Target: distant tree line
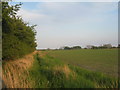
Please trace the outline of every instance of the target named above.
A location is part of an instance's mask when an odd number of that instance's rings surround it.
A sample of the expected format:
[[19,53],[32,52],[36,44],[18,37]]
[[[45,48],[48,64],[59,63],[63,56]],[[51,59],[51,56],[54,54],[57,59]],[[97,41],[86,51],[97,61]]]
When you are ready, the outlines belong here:
[[27,22],[26,24],[21,17],[17,16],[17,12],[19,11],[21,5],[22,5],[21,3],[14,5],[9,5],[8,2],[2,2],[2,59],[5,60],[11,60],[22,57],[23,56],[34,51],[36,49],[35,34],[36,36],[35,28],[34,30],[35,25],[30,26]]
[[67,50],[76,49],[81,49],[81,46],[74,46],[72,47],[66,46],[59,48],[62,49]]
[[[104,44],[100,46],[88,45],[84,48],[83,48],[80,46],[72,46],[74,47],[65,46],[58,49],[60,50],[67,50],[80,49],[105,49],[116,48],[120,48],[120,44],[119,43],[118,47],[115,47],[110,44]],[[58,50],[57,48],[56,50]]]
[[106,49],[115,48],[119,48],[114,46],[113,46],[110,44],[104,44],[100,46],[88,45],[87,45],[86,49]]

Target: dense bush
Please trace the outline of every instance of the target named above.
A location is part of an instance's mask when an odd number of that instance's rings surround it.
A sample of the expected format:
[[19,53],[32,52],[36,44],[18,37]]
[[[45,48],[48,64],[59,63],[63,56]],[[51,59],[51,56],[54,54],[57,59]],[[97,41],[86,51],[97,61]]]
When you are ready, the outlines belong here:
[[36,31],[35,33],[34,26],[36,25],[31,26],[24,22],[22,18],[18,16],[17,15],[17,11],[19,11],[21,4],[22,3],[18,4],[17,4],[13,6],[14,5],[9,5],[8,2],[2,2],[2,52],[3,50],[2,55],[3,60],[6,60],[15,59],[23,56],[34,51],[36,47],[35,38]]

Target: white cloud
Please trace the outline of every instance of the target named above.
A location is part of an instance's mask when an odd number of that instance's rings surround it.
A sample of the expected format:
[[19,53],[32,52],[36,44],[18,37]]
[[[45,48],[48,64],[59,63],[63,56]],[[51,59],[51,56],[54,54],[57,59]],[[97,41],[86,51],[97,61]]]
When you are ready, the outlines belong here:
[[[84,40],[88,40],[85,42],[96,41],[100,41],[100,37],[105,40],[107,41],[110,36],[112,36],[111,31],[110,33],[107,38],[106,36],[105,38],[108,28],[106,27],[109,27],[109,30],[115,29],[113,24],[117,19],[117,14],[111,13],[117,10],[117,3],[92,3],[88,5],[86,4],[88,3],[55,3],[45,2],[41,4],[38,3],[37,8],[34,9],[36,10],[27,10],[23,8],[20,10],[19,15],[22,15],[23,19],[26,21],[30,22],[30,24],[37,24],[38,26],[36,27],[37,33],[37,40],[39,44],[38,46],[41,47],[57,47],[60,45],[62,45],[67,44],[66,40],[71,40],[72,37],[73,39],[72,41],[68,41],[68,43],[70,42],[74,43],[73,42],[81,41],[84,42]],[[100,29],[103,30],[106,28],[107,30],[105,31],[104,31],[101,33]],[[112,39],[111,37],[111,41],[114,42],[116,37],[115,37]],[[76,31],[75,30],[77,31],[79,28],[79,32],[78,33],[73,33]],[[92,31],[92,29],[96,29],[98,31]],[[102,34],[96,34],[96,32],[100,33]],[[49,42],[53,39],[52,43]],[[82,34],[79,33],[80,31],[81,30]],[[85,37],[85,35],[88,35],[88,37]],[[78,38],[76,41],[76,37],[78,36]],[[84,29],[83,32],[81,29]],[[95,36],[95,40],[93,40],[94,38]],[[73,28],[73,31],[69,31],[72,30]],[[117,33],[113,34],[116,35],[116,34]],[[100,35],[104,34],[103,35],[103,36]],[[97,35],[92,35],[95,34]],[[80,38],[81,40],[78,39]],[[54,46],[53,44],[54,42]],[[112,26],[113,25],[113,28]],[[67,38],[64,38],[65,37]]]
[[24,9],[20,9],[20,11],[18,13],[19,17],[20,16],[26,21],[31,22],[29,23],[36,22],[36,20],[37,20],[40,19],[38,20],[43,19],[47,17],[47,15],[44,15],[44,14],[33,11],[26,10]]
[[[44,2],[42,5],[38,3],[37,7],[39,7],[35,10],[29,10],[21,9],[19,13],[20,16],[21,14],[23,18],[28,21],[33,22],[37,22],[43,25],[43,24],[58,23],[58,24],[62,22],[62,23],[64,22],[65,23],[69,23],[71,21],[75,22],[77,21],[81,21],[79,20],[83,21],[82,24],[85,20],[85,22],[91,22],[95,20],[96,21],[104,21],[104,17],[105,18],[107,17],[105,16],[109,14],[105,14],[106,13],[113,11],[117,9],[117,3],[90,3],[90,5],[84,5],[88,3],[83,4],[79,3],[52,3]],[[100,16],[101,16],[101,18],[97,18]],[[109,15],[110,16],[110,13]],[[40,23],[41,22],[43,23]]]

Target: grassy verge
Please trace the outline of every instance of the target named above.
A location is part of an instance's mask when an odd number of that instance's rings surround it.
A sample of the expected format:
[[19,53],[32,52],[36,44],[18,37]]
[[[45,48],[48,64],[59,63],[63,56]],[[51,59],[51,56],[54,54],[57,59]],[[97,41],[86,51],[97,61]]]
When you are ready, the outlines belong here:
[[33,82],[29,82],[27,79],[29,76],[28,67],[29,69],[32,65],[34,61],[33,55],[36,53],[34,52],[30,54],[25,56],[26,57],[21,58],[17,60],[13,60],[5,61],[2,62],[2,78],[4,83],[3,88],[33,88],[31,87],[32,83]]
[[29,82],[33,82],[33,87],[36,88],[116,88],[118,87],[118,83],[117,78],[112,78],[114,77],[107,76],[101,73],[89,71],[76,66],[66,64],[59,60],[48,55],[43,56],[45,57],[40,57],[39,53],[38,53],[34,56],[35,60],[32,67],[29,70],[29,76],[28,78]]

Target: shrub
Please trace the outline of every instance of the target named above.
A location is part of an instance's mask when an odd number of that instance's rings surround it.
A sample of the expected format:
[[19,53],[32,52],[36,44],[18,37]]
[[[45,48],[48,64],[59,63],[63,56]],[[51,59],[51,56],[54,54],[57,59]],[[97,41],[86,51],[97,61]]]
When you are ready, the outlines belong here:
[[34,51],[36,47],[35,39],[35,35],[36,33],[34,29],[34,26],[36,25],[30,26],[26,23],[24,22],[22,18],[17,16],[17,10],[18,12],[21,4],[22,3],[18,4],[17,4],[13,6],[14,5],[9,5],[8,2],[2,2],[2,44],[3,50],[2,48],[3,54],[2,52],[3,58],[2,56],[3,60],[6,60],[15,59],[23,56]]

